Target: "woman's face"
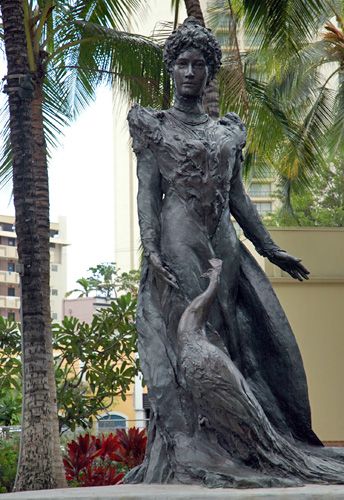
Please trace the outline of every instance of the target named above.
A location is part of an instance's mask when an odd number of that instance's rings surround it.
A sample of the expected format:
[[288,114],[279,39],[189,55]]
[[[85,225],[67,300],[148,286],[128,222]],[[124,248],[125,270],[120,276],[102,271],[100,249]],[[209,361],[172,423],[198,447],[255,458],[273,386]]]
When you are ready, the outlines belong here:
[[202,95],[206,86],[208,77],[208,68],[203,55],[199,49],[191,48],[181,52],[175,62],[173,69],[173,75],[177,94],[183,97],[197,97]]

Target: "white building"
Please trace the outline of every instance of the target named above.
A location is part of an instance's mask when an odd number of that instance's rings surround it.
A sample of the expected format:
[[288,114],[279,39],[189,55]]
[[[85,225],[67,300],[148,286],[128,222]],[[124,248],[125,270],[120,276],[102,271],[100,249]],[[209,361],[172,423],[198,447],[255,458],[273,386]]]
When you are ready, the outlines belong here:
[[[17,242],[15,230],[15,217],[6,215],[0,215],[0,315],[20,322],[20,280],[16,265],[18,261],[17,248]],[[64,296],[66,292],[66,257],[65,248],[67,244],[66,239],[66,223],[65,218],[60,217],[58,223],[51,223],[50,228],[50,274],[51,314],[53,320],[61,321],[63,318],[63,310],[62,305]]]

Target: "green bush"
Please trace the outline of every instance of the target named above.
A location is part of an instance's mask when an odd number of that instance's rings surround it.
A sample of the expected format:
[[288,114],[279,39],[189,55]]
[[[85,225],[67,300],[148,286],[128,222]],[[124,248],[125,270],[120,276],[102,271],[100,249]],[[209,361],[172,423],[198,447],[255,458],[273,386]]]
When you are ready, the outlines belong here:
[[11,492],[13,488],[15,480],[18,459],[19,451],[19,437],[11,437],[8,439],[1,439],[0,442],[0,493]]

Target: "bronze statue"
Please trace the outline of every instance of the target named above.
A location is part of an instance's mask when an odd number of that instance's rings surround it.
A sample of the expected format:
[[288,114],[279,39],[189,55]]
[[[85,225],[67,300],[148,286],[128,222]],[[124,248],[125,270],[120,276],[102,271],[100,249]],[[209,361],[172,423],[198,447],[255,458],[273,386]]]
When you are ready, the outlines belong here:
[[[344,464],[340,453],[324,449],[312,429],[306,378],[301,357],[292,331],[268,280],[251,255],[239,241],[231,220],[231,214],[260,253],[296,279],[308,279],[308,272],[298,259],[281,250],[272,240],[243,186],[241,174],[242,152],[246,139],[245,128],[238,116],[232,112],[215,122],[203,111],[202,96],[206,85],[215,75],[221,63],[221,52],[215,37],[192,17],[167,39],[164,58],[174,80],[175,100],[172,109],[159,111],[134,105],[128,117],[134,150],[137,156],[139,185],[138,206],[141,237],[145,255],[139,296],[137,320],[140,361],[149,392],[152,415],[149,430],[149,444],[144,463],[127,476],[127,482],[169,482],[202,483],[211,486],[262,486],[302,484],[306,482],[343,483]],[[211,261],[211,272],[203,276]]]

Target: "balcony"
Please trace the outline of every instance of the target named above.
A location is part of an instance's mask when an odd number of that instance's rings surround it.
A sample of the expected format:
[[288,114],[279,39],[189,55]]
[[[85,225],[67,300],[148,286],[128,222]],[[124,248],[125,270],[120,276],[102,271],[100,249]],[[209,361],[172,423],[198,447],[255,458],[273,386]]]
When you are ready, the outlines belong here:
[[0,308],[15,309],[19,309],[20,307],[20,298],[18,297],[0,296]]
[[0,272],[0,283],[11,284],[18,284],[20,283],[19,274],[15,272],[1,271]]
[[4,245],[0,245],[0,258],[4,258],[13,259],[17,260],[18,258],[17,254],[16,247]]

